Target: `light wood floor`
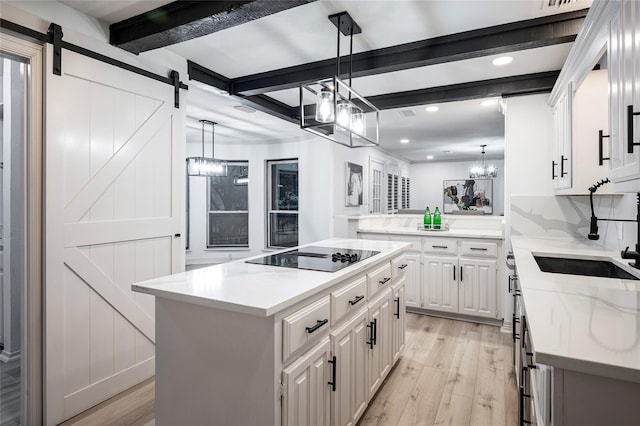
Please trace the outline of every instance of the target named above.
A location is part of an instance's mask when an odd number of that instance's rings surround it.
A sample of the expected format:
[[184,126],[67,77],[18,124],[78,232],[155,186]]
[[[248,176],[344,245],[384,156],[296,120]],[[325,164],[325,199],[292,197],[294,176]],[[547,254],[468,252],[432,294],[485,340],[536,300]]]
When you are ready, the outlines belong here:
[[[517,424],[517,392],[511,359],[511,335],[501,333],[498,327],[413,314],[407,314],[407,342],[403,355],[384,383],[359,422],[357,426],[380,425],[396,425],[509,426]],[[154,380],[150,379],[68,421],[62,425],[115,425],[154,426]]]
[[20,424],[20,401],[21,379],[20,359],[15,359],[8,362],[0,362],[0,426],[11,426]]

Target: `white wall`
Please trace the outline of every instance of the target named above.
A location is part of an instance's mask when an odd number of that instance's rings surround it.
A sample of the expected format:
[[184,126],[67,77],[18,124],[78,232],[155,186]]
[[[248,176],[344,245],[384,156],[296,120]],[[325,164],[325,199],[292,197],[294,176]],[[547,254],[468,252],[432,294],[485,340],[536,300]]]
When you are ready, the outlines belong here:
[[[206,178],[190,177],[190,249],[187,253],[187,264],[217,263],[241,258],[262,253],[266,245],[266,160],[272,160],[297,158],[299,162],[299,243],[304,244],[332,237],[333,221],[333,195],[334,179],[332,155],[334,144],[309,133],[305,140],[294,142],[251,144],[231,144],[216,136],[215,147],[216,158],[228,160],[249,160],[249,247],[233,249],[206,249]],[[187,155],[200,155],[201,140],[187,140]]]
[[[463,161],[461,162],[445,162],[423,163],[412,164],[410,168],[411,182],[411,201],[410,205],[411,209],[423,210],[428,205],[432,212],[437,205],[443,211],[443,180],[459,180],[468,178],[469,168],[476,163],[473,161]],[[498,173],[497,177],[493,179],[493,197],[494,215],[504,215],[504,160],[487,160],[488,163],[495,165],[498,169]]]

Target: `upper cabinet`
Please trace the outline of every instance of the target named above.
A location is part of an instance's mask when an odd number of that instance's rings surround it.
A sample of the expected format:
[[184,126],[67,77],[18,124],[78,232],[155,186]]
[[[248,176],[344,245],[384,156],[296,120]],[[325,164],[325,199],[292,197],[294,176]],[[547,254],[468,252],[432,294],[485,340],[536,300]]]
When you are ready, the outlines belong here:
[[608,46],[609,58],[609,109],[611,156],[609,177],[614,182],[616,192],[640,192],[640,3],[632,0],[625,0],[620,3],[620,7],[610,19]]
[[572,161],[573,157],[572,152],[572,96],[571,83],[569,83],[567,90],[558,100],[553,109],[553,131],[554,143],[553,156],[551,166],[551,177],[554,189],[570,189],[572,186]]

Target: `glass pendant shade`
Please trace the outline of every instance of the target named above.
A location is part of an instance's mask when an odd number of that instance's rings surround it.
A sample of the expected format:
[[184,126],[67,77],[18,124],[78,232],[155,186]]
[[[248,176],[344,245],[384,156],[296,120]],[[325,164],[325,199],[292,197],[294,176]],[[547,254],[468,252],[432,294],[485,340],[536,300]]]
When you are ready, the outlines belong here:
[[351,104],[346,100],[341,100],[337,102],[336,115],[336,124],[347,130],[350,126],[351,108],[352,110]]
[[469,171],[469,178],[493,178],[497,177],[497,168],[492,165],[485,165],[485,149],[486,145],[481,145],[482,151],[482,164],[478,165],[472,166]]
[[353,106],[350,119],[351,119],[350,125],[350,129],[355,133],[362,136],[365,136],[366,126],[365,117],[361,109],[357,107]]
[[323,88],[318,95],[317,99],[316,108],[316,120],[319,122],[325,123],[334,121],[335,117],[334,110],[334,97],[332,92],[328,88]]
[[[214,126],[216,123],[206,120],[199,120],[202,124],[202,156],[196,157],[189,157],[186,159],[187,163],[187,172],[188,176],[227,176],[228,172],[228,163],[223,160],[216,160],[214,157]],[[212,137],[211,141],[212,145],[212,157],[204,157],[204,128],[205,124],[210,124],[212,128]]]

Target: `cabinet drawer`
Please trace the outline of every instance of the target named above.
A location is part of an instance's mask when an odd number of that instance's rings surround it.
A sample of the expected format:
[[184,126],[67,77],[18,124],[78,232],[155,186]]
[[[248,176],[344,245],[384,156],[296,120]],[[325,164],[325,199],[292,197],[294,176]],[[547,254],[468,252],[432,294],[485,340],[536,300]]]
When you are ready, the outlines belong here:
[[390,241],[403,242],[411,243],[411,247],[407,247],[407,250],[420,252],[422,249],[422,237],[416,236],[392,235],[390,237]]
[[367,298],[367,282],[366,277],[363,276],[336,291],[331,293],[331,324],[334,325],[338,323],[345,315],[360,308],[366,304]]
[[290,355],[307,343],[313,341],[317,338],[326,334],[330,327],[329,323],[330,315],[330,296],[328,295],[315,302],[304,307],[283,319],[283,361],[287,359]]
[[430,238],[424,240],[423,245],[425,253],[435,254],[458,255],[458,240],[454,239],[434,239]]
[[406,269],[408,266],[406,255],[402,255],[395,258],[391,260],[391,277],[394,283],[399,279],[405,275]]
[[497,257],[497,244],[493,242],[481,242],[461,241],[460,251],[460,255],[463,256],[495,257]]
[[369,298],[381,289],[383,288],[387,288],[391,286],[391,265],[389,261],[383,265],[368,273],[367,274],[367,278],[368,292]]

